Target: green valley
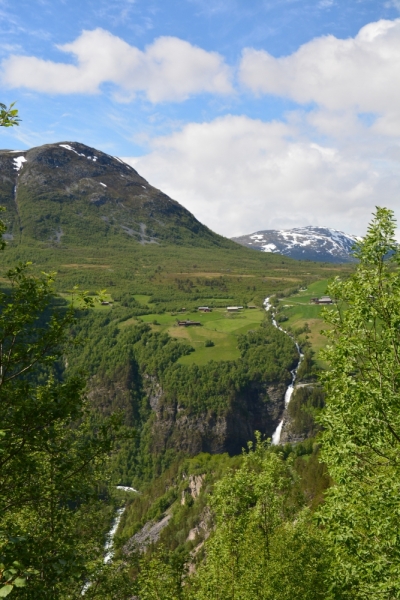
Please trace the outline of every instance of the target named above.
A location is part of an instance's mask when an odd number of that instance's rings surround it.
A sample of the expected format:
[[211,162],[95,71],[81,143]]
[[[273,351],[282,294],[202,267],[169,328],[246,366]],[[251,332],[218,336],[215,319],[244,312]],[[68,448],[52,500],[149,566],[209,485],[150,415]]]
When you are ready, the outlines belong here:
[[[29,318],[16,335],[28,355],[36,353],[27,375],[19,374],[14,394],[20,411],[26,389],[30,413],[5,411],[7,429],[14,441],[20,419],[47,422],[40,434],[40,453],[35,455],[34,434],[22,461],[18,465],[6,437],[0,437],[10,464],[2,475],[15,502],[11,472],[17,468],[19,481],[29,480],[25,490],[34,490],[32,468],[36,468],[44,495],[28,508],[25,497],[0,520],[2,564],[13,561],[21,565],[9,579],[14,597],[24,599],[113,599],[209,600],[242,598],[327,600],[340,572],[332,540],[314,519],[327,517],[323,506],[335,491],[331,472],[321,460],[321,444],[333,426],[325,421],[325,392],[318,380],[328,364],[321,353],[326,345],[322,307],[309,301],[324,294],[338,275],[342,282],[351,281],[359,266],[297,261],[275,254],[257,252],[235,244],[204,227],[191,214],[115,158],[71,142],[28,150],[18,172],[12,155],[0,151],[4,175],[0,200],[7,208],[6,250],[1,255],[3,272],[22,260],[33,264],[3,278],[2,314],[12,314],[17,325],[23,323],[25,305]],[[54,464],[57,473],[69,473],[76,463],[86,476],[71,475],[71,488],[61,477],[51,486],[44,482]],[[46,529],[39,526],[54,509],[59,535],[46,539]],[[14,341],[4,316],[2,347],[13,353]],[[105,534],[114,529],[109,561],[103,565]],[[268,296],[282,331],[275,327],[263,304]],[[290,404],[285,409],[285,394],[297,368],[297,378]],[[323,446],[323,458],[335,469],[334,456]],[[281,425],[280,445],[271,445],[269,441]],[[74,538],[82,541],[72,558]],[[17,588],[19,575],[28,586]],[[296,342],[304,356],[300,364]],[[28,361],[21,349],[19,360]]]

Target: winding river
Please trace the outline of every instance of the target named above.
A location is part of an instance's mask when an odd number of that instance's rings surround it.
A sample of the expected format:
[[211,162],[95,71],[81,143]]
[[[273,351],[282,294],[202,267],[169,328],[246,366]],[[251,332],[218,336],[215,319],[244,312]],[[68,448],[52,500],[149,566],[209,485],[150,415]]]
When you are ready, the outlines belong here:
[[[292,396],[297,375],[297,372],[303,358],[303,355],[297,342],[294,342],[299,356],[298,362],[295,368],[291,372],[292,380],[286,391],[284,400],[284,404],[285,410],[289,404]],[[280,442],[281,434],[284,421],[284,418],[282,418],[272,436],[272,445],[278,445]],[[292,338],[292,336],[282,328],[278,324],[275,317],[275,313],[271,310],[272,320],[272,324],[278,329],[287,335]],[[267,297],[264,301],[264,306],[266,311],[270,311],[271,307],[270,301],[270,297]]]

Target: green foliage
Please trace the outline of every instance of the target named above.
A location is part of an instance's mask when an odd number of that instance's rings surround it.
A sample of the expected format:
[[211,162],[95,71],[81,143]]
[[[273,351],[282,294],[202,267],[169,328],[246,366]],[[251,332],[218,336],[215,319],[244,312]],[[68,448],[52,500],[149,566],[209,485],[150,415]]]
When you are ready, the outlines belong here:
[[183,597],[184,591],[182,587],[183,575],[183,564],[172,555],[165,552],[161,546],[155,554],[142,558],[140,562],[140,569],[135,588],[141,600],[178,600]]
[[216,521],[216,531],[206,543],[206,561],[199,566],[194,577],[187,581],[188,597],[198,600],[230,599],[239,598],[245,600],[284,598],[326,599],[328,586],[327,577],[331,559],[322,533],[315,529],[309,519],[307,511],[298,513],[301,503],[299,499],[295,502],[289,491],[293,486],[293,472],[277,453],[270,452],[259,440],[255,449],[244,456],[242,465],[237,471],[229,473],[216,484],[212,500]]
[[290,419],[290,433],[296,436],[313,437],[319,432],[320,426],[315,422],[315,418],[320,412],[324,405],[324,393],[320,386],[312,386],[296,387],[289,404],[287,408],[288,415]]
[[[238,346],[242,357],[237,361],[223,362],[219,363],[210,362],[202,366],[195,365],[185,366],[175,363],[169,368],[163,371],[158,368],[158,373],[164,389],[170,399],[179,399],[180,405],[194,412],[203,412],[207,410],[214,410],[218,413],[225,411],[237,393],[246,390],[252,382],[288,381],[290,377],[289,371],[296,359],[296,349],[290,338],[270,325],[266,325],[260,329],[239,337]],[[154,359],[159,365],[162,361],[156,361],[157,354],[153,354]]]
[[8,107],[4,104],[0,102],[0,126],[9,127],[17,125],[18,127],[20,120],[18,117],[18,110],[14,108],[15,102]]
[[337,556],[337,565],[334,571],[336,595],[340,597],[375,600],[379,598],[398,599],[400,592],[400,547],[398,531],[400,465],[399,460],[400,428],[400,304],[399,251],[394,237],[395,227],[393,211],[378,207],[364,241],[358,244],[356,255],[360,262],[354,275],[345,280],[336,279],[329,288],[329,294],[337,300],[337,307],[325,311],[325,317],[331,328],[327,333],[329,344],[324,355],[331,368],[323,375],[327,395],[326,408],[321,414],[320,421],[324,428],[322,439],[322,458],[327,465],[335,484],[331,489],[319,513],[320,522],[328,532]]
[[18,589],[18,597],[31,599],[62,598],[68,590],[79,590],[90,567],[90,561],[99,555],[108,518],[98,494],[103,477],[103,464],[113,445],[113,439],[119,426],[119,418],[116,414],[108,420],[98,421],[95,429],[83,397],[84,381],[77,376],[59,380],[55,362],[62,354],[69,328],[75,320],[73,308],[51,306],[53,297],[52,276],[44,274],[39,278],[31,277],[27,265],[21,264],[7,272],[9,287],[0,294],[0,400],[1,414],[0,453],[0,549],[2,572],[0,583],[3,596],[26,581],[28,586]]

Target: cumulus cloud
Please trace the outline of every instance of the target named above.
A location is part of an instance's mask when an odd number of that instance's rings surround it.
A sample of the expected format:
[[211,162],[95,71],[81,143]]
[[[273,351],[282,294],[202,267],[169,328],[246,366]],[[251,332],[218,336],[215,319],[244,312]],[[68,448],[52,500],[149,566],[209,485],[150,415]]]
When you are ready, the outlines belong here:
[[165,101],[182,101],[191,95],[206,92],[217,94],[226,94],[232,91],[229,69],[220,55],[214,52],[208,52],[185,41],[174,37],[160,37],[142,51],[101,28],[90,31],[84,31],[74,42],[57,47],[62,51],[71,54],[76,58],[76,64],[69,64],[40,59],[32,56],[13,55],[2,62],[2,84],[11,88],[22,87],[41,92],[62,94],[81,93],[93,94],[99,92],[101,84],[109,82],[115,84],[125,98],[132,98],[138,93],[143,93],[153,103]]
[[180,202],[212,229],[227,236],[249,233],[262,229],[297,226],[310,224],[330,226],[357,234],[363,234],[376,203],[395,207],[400,190],[400,179],[396,170],[396,157],[384,157],[382,170],[376,163],[376,157],[363,155],[352,147],[339,148],[337,144],[325,145],[316,143],[302,134],[298,122],[265,122],[242,116],[226,116],[207,123],[188,124],[180,131],[153,141],[152,150],[147,156],[126,160],[152,183]]
[[[240,82],[256,94],[272,94],[290,98],[302,104],[314,103],[332,110],[339,110],[354,107],[361,112],[381,114],[380,120],[375,126],[382,132],[400,133],[399,105],[400,101],[400,18],[393,21],[383,20],[365,25],[354,38],[342,40],[330,35],[314,39],[302,46],[290,56],[276,58],[265,51],[248,48],[243,51],[239,72]],[[392,130],[395,123],[396,131]]]

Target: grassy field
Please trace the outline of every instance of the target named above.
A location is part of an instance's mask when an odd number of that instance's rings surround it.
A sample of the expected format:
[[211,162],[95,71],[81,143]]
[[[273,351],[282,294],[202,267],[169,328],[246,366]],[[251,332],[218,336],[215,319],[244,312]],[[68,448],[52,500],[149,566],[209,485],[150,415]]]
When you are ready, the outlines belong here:
[[132,296],[138,303],[142,305],[146,305],[150,302],[151,298],[152,297],[148,295],[136,294]]
[[[178,359],[183,364],[204,364],[211,360],[234,360],[240,356],[237,346],[237,336],[258,327],[265,316],[265,312],[262,308],[254,309],[245,309],[237,314],[229,314],[226,309],[218,308],[209,313],[189,312],[182,314],[151,314],[140,317],[143,322],[149,323],[154,331],[166,332],[174,338],[184,340],[192,345],[195,351],[189,355]],[[178,319],[183,320],[189,319],[200,322],[201,326],[182,327],[177,324]],[[127,326],[134,323],[135,319],[131,319],[120,326]],[[205,346],[206,340],[211,340],[215,346]]]
[[321,311],[323,307],[319,305],[310,304],[311,297],[319,297],[325,293],[328,283],[328,279],[324,279],[313,283],[308,286],[306,290],[303,290],[291,296],[281,300],[281,305],[283,309],[283,314],[289,318],[283,324],[284,328],[289,326],[294,330],[304,327],[307,322],[311,332],[307,334],[307,338],[316,354],[317,360],[319,352],[326,344],[326,338],[321,333],[325,326],[324,322],[321,316]]
[[[117,325],[121,329],[142,322],[148,323],[154,331],[165,332],[177,339],[187,342],[196,350],[189,355],[180,358],[179,362],[186,365],[193,364],[203,365],[209,361],[234,360],[240,356],[237,346],[237,336],[257,328],[265,317],[265,312],[259,301],[257,309],[244,308],[240,313],[227,313],[226,306],[233,303],[231,298],[207,298],[198,300],[197,304],[214,306],[211,313],[202,313],[189,308],[181,312],[174,311],[156,312],[147,315],[131,316]],[[310,330],[306,335],[316,354],[317,362],[319,351],[326,345],[326,338],[320,333],[325,324],[321,317],[322,306],[310,304],[310,298],[322,296],[327,290],[328,278],[311,283],[297,292],[280,300],[280,310],[288,319],[282,324],[295,330],[304,327],[307,323]],[[152,305],[152,297],[148,294],[133,294],[134,299],[144,307],[157,310],[157,303]],[[187,319],[201,322],[201,326],[181,327],[176,321]],[[112,302],[114,307],[118,307],[119,302],[114,300],[110,293],[106,293],[104,300]],[[95,311],[111,311],[112,307],[95,304]],[[67,293],[60,293],[65,299],[70,300],[71,296]],[[235,279],[240,289],[241,273]],[[211,341],[213,345],[206,345],[206,341]],[[185,304],[184,293],[181,302]],[[211,275],[215,278],[215,272]]]

